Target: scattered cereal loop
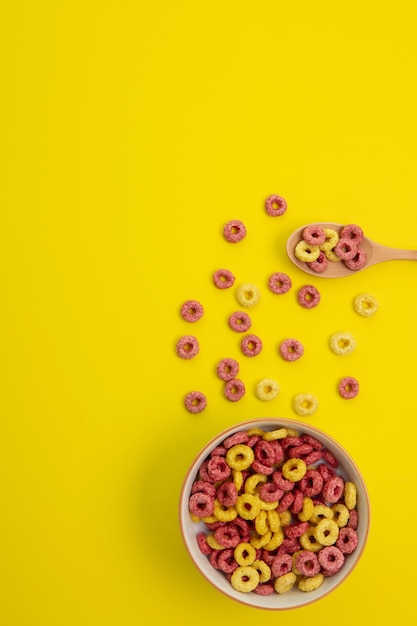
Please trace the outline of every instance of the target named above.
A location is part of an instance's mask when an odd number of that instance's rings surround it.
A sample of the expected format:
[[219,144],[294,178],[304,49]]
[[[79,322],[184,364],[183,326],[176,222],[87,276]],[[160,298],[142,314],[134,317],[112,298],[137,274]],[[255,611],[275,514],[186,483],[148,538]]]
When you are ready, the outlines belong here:
[[318,406],[318,402],[317,398],[313,395],[308,393],[302,393],[296,395],[293,400],[293,408],[296,413],[301,416],[310,416],[314,414],[317,410]]
[[378,302],[375,297],[367,293],[363,293],[356,296],[353,303],[354,309],[359,315],[366,317],[370,317],[374,315],[377,311],[379,307]]
[[306,308],[310,309],[316,307],[320,302],[321,297],[319,291],[315,286],[311,285],[305,285],[298,290],[297,297],[298,301],[300,305]]
[[356,345],[356,341],[352,334],[348,332],[337,332],[330,337],[330,347],[332,351],[336,354],[340,356],[344,356],[350,354],[355,349]]
[[276,398],[280,391],[280,388],[277,382],[273,380],[268,378],[263,378],[258,384],[256,388],[256,394],[259,399],[264,401],[268,401]]
[[262,340],[257,336],[253,334],[249,334],[242,338],[241,343],[241,348],[242,352],[245,356],[252,357],[256,356],[262,351],[263,345]]
[[279,346],[279,350],[280,354],[285,360],[290,362],[295,361],[302,357],[304,353],[304,348],[300,341],[296,339],[292,338],[287,339],[282,341]]
[[207,399],[204,393],[197,391],[191,391],[185,396],[184,402],[186,409],[191,413],[196,414],[202,412],[206,408],[207,404]]
[[237,288],[236,292],[236,296],[239,303],[242,306],[249,308],[254,307],[259,301],[260,297],[260,293],[259,289],[256,285],[248,283],[243,283]]
[[240,311],[236,311],[229,316],[228,321],[229,327],[233,330],[237,332],[247,332],[250,328],[252,324],[251,318],[246,312]]
[[234,359],[230,358],[226,358],[221,360],[218,364],[216,368],[216,372],[218,376],[221,380],[228,381],[234,378],[238,375],[240,367],[238,362]]
[[225,385],[224,392],[225,397],[230,401],[235,402],[241,400],[245,394],[246,388],[245,390],[245,385],[241,379],[234,378],[227,381]]
[[246,235],[246,228],[243,222],[239,220],[232,220],[227,222],[223,229],[223,233],[224,237],[228,242],[233,243],[237,243],[244,239]]
[[200,319],[203,315],[204,311],[203,307],[199,301],[193,300],[188,300],[181,305],[180,314],[185,321],[194,323]]
[[199,343],[196,337],[191,335],[186,335],[179,339],[176,345],[176,349],[178,356],[184,359],[191,359],[195,357],[199,352]]
[[214,272],[213,277],[213,281],[216,287],[220,289],[226,289],[232,287],[235,281],[235,277],[231,271],[227,269],[219,269]]
[[339,382],[338,389],[340,396],[345,399],[353,399],[358,395],[359,391],[359,383],[357,379],[350,376],[345,377]]
[[282,197],[276,194],[272,194],[266,199],[265,204],[265,209],[268,215],[275,217],[276,216],[282,216],[286,212],[287,208],[287,201]]
[[269,277],[268,282],[268,286],[271,291],[277,295],[281,295],[288,292],[292,288],[292,283],[291,279],[287,274],[280,272],[275,272]]

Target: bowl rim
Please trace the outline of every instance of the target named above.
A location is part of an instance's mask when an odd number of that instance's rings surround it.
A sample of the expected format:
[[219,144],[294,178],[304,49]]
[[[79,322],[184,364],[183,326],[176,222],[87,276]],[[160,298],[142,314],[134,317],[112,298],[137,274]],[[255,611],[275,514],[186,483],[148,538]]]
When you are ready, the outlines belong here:
[[[371,504],[368,490],[360,469],[356,462],[344,446],[331,435],[318,427],[309,423],[290,418],[272,416],[274,417],[258,417],[244,420],[227,427],[213,436],[209,440],[194,457],[184,477],[180,492],[179,505],[179,524],[183,542],[190,557],[197,569],[203,577],[207,581],[218,591],[228,598],[251,608],[273,611],[279,611],[292,610],[305,607],[325,597],[337,589],[352,573],[360,561],[369,537],[371,517]],[[252,428],[264,422],[279,426],[292,428],[302,431],[303,428],[317,433],[318,438],[323,437],[332,443],[336,448],[340,449],[354,469],[360,482],[365,497],[366,523],[362,533],[362,542],[353,562],[350,568],[342,578],[331,587],[316,594],[312,592],[301,595],[304,601],[292,606],[278,606],[259,605],[249,601],[249,597],[253,597],[252,594],[241,593],[241,597],[228,592],[215,583],[202,569],[193,554],[189,546],[183,523],[184,501],[188,482],[191,474],[195,472],[196,468],[208,454],[215,442],[223,439],[246,428]]]

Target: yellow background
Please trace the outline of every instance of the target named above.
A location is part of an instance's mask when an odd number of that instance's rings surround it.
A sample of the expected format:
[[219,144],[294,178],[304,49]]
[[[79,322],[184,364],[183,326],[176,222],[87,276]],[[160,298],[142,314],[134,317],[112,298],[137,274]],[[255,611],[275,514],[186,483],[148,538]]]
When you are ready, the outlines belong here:
[[[414,2],[221,2],[100,0],[1,2],[1,270],[1,400],[0,473],[1,585],[0,622],[6,626],[132,625],[152,619],[178,624],[275,623],[278,618],[298,618],[308,625],[328,620],[341,625],[394,621],[399,611],[415,617],[415,445],[416,264],[408,260],[383,264],[342,280],[313,279],[323,295],[319,308],[307,312],[296,304],[295,290],[312,279],[289,264],[284,243],[293,229],[310,221],[359,222],[369,237],[387,245],[417,249],[416,156],[416,11]],[[242,419],[266,416],[294,417],[290,399],[301,390],[316,394],[321,406],[308,421],[338,438],[361,466],[371,497],[372,523],[368,546],[358,567],[343,586],[320,602],[283,616],[244,607],[220,595],[195,569],[183,546],[177,522],[178,497],[187,466],[209,437]],[[266,345],[256,360],[240,357],[236,335],[227,328],[227,316],[237,307],[233,290],[221,292],[213,287],[210,276],[217,267],[230,267],[239,282],[256,282],[263,294],[253,314],[254,328]],[[179,306],[188,298],[200,299],[206,316],[192,328],[202,345],[199,357],[187,363],[175,356],[176,339],[192,330],[179,316]],[[239,358],[247,392],[242,402],[228,403],[213,369],[223,355]],[[305,344],[305,358],[294,364],[284,363],[275,352],[279,340],[296,335]],[[343,329],[355,334],[357,350],[343,359],[327,348],[330,334]],[[360,318],[352,309],[353,296],[364,291],[376,296],[381,306],[375,318]],[[271,403],[262,403],[254,396],[254,384],[266,375],[279,381],[282,393]],[[272,271],[288,272],[294,289],[283,297],[272,296],[264,285]],[[195,417],[187,413],[182,404],[185,393],[196,387],[208,395],[208,409]],[[235,247],[221,237],[224,222],[236,218],[245,221],[249,235]],[[343,401],[336,392],[337,379],[346,374],[359,378],[361,394],[353,401]],[[281,218],[268,218],[262,206],[270,192],[286,197],[288,212]]]

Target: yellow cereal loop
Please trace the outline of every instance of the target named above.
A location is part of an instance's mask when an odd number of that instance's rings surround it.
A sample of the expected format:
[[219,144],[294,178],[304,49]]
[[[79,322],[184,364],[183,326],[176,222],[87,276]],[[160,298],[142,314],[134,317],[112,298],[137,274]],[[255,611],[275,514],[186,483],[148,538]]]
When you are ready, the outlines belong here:
[[305,474],[307,470],[306,464],[303,459],[295,458],[290,458],[283,464],[282,469],[282,474],[284,478],[292,482],[296,482],[302,479]]
[[218,521],[227,522],[232,521],[238,516],[238,512],[234,506],[226,507],[220,503],[218,499],[214,499],[214,514]]
[[252,566],[238,566],[233,573],[230,581],[234,589],[243,592],[250,592],[254,590],[259,583],[260,576],[258,571]]
[[320,253],[320,249],[318,245],[312,245],[308,244],[305,240],[301,240],[296,246],[294,252],[295,256],[300,260],[304,262],[310,262],[315,261],[319,257]]
[[314,509],[314,505],[313,500],[309,497],[305,496],[303,500],[303,507],[302,509],[298,515],[298,519],[302,522],[310,521],[309,520],[313,513]]
[[338,355],[343,356],[351,353],[355,349],[356,345],[356,341],[352,334],[348,332],[338,332],[333,334],[330,338],[330,347],[333,352]]
[[322,584],[324,580],[323,574],[319,573],[314,576],[310,577],[302,577],[298,583],[298,587],[301,591],[306,592],[310,592],[315,590],[319,588]]
[[260,292],[258,287],[254,284],[244,283],[237,288],[236,292],[236,296],[238,301],[242,306],[247,307],[251,307],[255,306],[258,302],[260,298]]
[[283,439],[288,436],[288,430],[285,428],[280,428],[270,431],[266,431],[263,435],[263,439],[267,441],[271,441],[276,440]]
[[257,549],[259,549],[265,546],[271,540],[272,534],[270,530],[269,530],[263,535],[258,535],[256,532],[251,535],[250,541],[251,545]]
[[291,437],[298,437],[300,433],[299,432],[298,430],[291,428],[287,428],[287,435]]
[[257,427],[252,427],[254,428],[248,429],[247,433],[249,437],[254,436],[258,436],[262,437],[264,433],[265,432],[261,429]]
[[323,518],[332,519],[334,514],[331,508],[325,505],[318,504],[314,506],[313,512],[308,521],[312,524],[317,525]]
[[334,520],[330,519],[322,519],[316,526],[314,531],[314,535],[318,542],[324,546],[328,546],[333,545],[336,541],[338,537],[339,533],[339,528],[337,524]]
[[282,526],[284,527],[289,525],[291,522],[291,514],[289,510],[285,510],[287,511],[280,512],[279,514],[281,525]]
[[377,312],[378,308],[378,303],[376,299],[369,294],[364,293],[358,295],[354,300],[354,310],[360,315],[365,317],[369,317],[373,315]]
[[263,510],[261,510],[255,519],[255,529],[258,534],[259,535],[263,535],[268,532],[269,528],[269,526],[267,518],[267,511]]
[[200,519],[202,518],[198,517],[192,513],[190,513],[190,519],[194,522],[198,523],[202,520]]
[[245,493],[256,494],[260,486],[268,480],[267,476],[263,474],[255,473],[247,478],[244,485],[244,489]]
[[343,504],[339,503],[332,506],[331,508],[333,512],[333,519],[337,524],[339,528],[346,526],[347,522],[348,522],[350,513],[348,507]]
[[260,509],[265,510],[267,511],[276,509],[278,506],[278,501],[272,502],[267,502],[261,499],[258,495],[259,494],[255,494],[255,496],[259,501],[259,505]]
[[278,395],[280,391],[280,387],[278,383],[274,380],[269,378],[263,378],[258,384],[256,388],[256,394],[259,399],[264,401],[268,401],[274,399]]
[[220,520],[213,514],[212,515],[201,518],[200,519],[199,521],[203,521],[206,523],[213,523]]
[[[339,234],[334,229],[328,228],[324,228],[324,230],[326,237],[325,241],[318,247],[325,252],[331,252],[338,242],[339,240]],[[339,261],[339,257],[338,258]]]
[[237,444],[228,449],[226,455],[226,461],[230,468],[236,470],[241,471],[247,469],[251,465],[254,460],[254,453],[252,449],[248,446],[244,444]]
[[310,526],[305,533],[300,536],[299,541],[303,549],[308,550],[315,553],[319,552],[324,546],[318,542],[315,536],[315,526]]
[[254,561],[252,566],[258,571],[259,575],[259,582],[262,583],[269,581],[271,577],[271,570],[269,566],[262,560],[258,559]]
[[264,548],[269,551],[272,551],[279,547],[282,543],[284,539],[284,535],[282,530],[280,529],[277,531],[272,533],[272,536],[270,540],[267,544],[265,544]]
[[243,519],[248,520],[254,520],[260,511],[259,498],[257,498],[251,494],[246,493],[239,495],[235,507],[238,513]]
[[269,528],[273,533],[279,532],[281,528],[281,522],[279,514],[276,510],[269,510],[271,511],[267,511],[267,520]]
[[240,491],[243,485],[243,474],[241,471],[237,470],[232,470],[232,474],[233,482],[238,492]]
[[234,551],[234,557],[239,566],[245,566],[252,565],[256,558],[256,550],[250,543],[246,542],[240,542],[236,547]]
[[302,572],[300,572],[296,566],[296,559],[298,555],[302,552],[302,550],[298,550],[292,554],[292,572],[298,576],[302,576]]
[[218,543],[213,534],[208,534],[206,537],[207,542],[210,547],[215,550],[223,550],[226,548],[225,547]]
[[300,393],[295,396],[293,400],[293,408],[296,413],[301,416],[311,416],[317,411],[318,407],[318,401],[316,397],[312,394],[308,393]]
[[288,572],[288,573],[281,576],[277,577],[274,583],[274,588],[277,593],[282,594],[290,591],[297,579],[296,575],[292,572]]
[[357,490],[356,485],[352,482],[345,482],[344,493],[344,501],[346,506],[349,510],[353,510],[356,506],[357,500]]

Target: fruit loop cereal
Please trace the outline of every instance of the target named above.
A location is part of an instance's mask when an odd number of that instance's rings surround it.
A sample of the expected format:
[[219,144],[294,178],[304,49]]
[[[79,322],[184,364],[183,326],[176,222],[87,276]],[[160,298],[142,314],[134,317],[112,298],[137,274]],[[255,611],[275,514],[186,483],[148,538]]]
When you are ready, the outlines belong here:
[[199,320],[203,316],[204,310],[202,304],[195,300],[187,300],[182,306],[180,310],[180,314],[182,318],[186,321],[191,322],[195,322]]
[[306,308],[310,309],[315,307],[319,304],[321,297],[319,292],[317,288],[312,285],[305,285],[298,290],[297,297],[298,301],[300,305]]
[[325,271],[328,265],[328,259],[325,253],[321,250],[319,255],[315,261],[309,262],[307,263],[308,267],[317,273],[321,273],[321,272]]
[[[355,484],[339,475],[337,458],[329,465],[323,454],[328,451],[318,439],[295,431],[290,434],[286,428],[278,428],[272,431],[257,429],[236,432],[226,438],[202,462],[192,485],[188,503],[191,519],[200,525],[195,538],[199,549],[213,567],[223,573],[234,589],[243,593],[253,592],[263,595],[288,593],[291,589],[307,592],[317,589],[330,576],[341,570],[358,545],[359,537],[356,530],[358,519]],[[307,468],[305,460],[312,450],[322,453],[314,468]],[[243,478],[238,488],[231,479],[233,472],[240,472]],[[258,471],[264,461],[265,472]]]
[[265,204],[265,209],[268,215],[273,216],[281,216],[286,212],[287,208],[287,204],[286,200],[282,197],[276,194],[272,194],[266,199]]
[[344,399],[350,399],[354,398],[358,395],[359,391],[359,383],[356,378],[349,376],[343,378],[339,383],[338,387],[339,393]]
[[268,280],[268,286],[271,291],[276,294],[281,295],[288,292],[292,288],[292,283],[291,279],[287,274],[280,272],[276,272],[271,275]]
[[198,413],[202,411],[206,408],[207,404],[207,399],[204,393],[197,391],[192,391],[187,394],[184,400],[185,407],[189,412],[194,414]]
[[244,355],[249,357],[253,357],[259,354],[263,348],[263,344],[261,339],[257,336],[253,334],[249,334],[242,338],[241,343],[241,349]]
[[226,269],[219,269],[214,272],[213,277],[213,281],[216,287],[220,289],[226,289],[232,287],[235,281],[235,277],[231,271]]
[[246,235],[246,228],[242,221],[238,220],[232,220],[227,223],[224,227],[223,232],[224,237],[227,241],[232,243],[236,243],[242,240]]
[[354,309],[358,314],[365,317],[369,317],[374,315],[378,309],[378,303],[375,297],[367,293],[363,293],[356,296],[353,303]]
[[240,311],[236,311],[230,315],[228,319],[228,323],[231,329],[237,332],[247,332],[250,328],[252,324],[251,318],[246,312]]
[[230,401],[234,402],[240,400],[245,394],[246,389],[244,383],[240,379],[234,378],[227,381],[225,385],[224,392],[225,397]]
[[308,244],[313,245],[319,245],[323,244],[326,240],[326,233],[322,227],[314,225],[311,225],[304,228],[303,233],[303,238]]
[[300,341],[290,338],[281,342],[279,346],[279,351],[282,357],[287,361],[295,361],[299,359],[304,353],[304,348]]
[[366,265],[367,257],[365,250],[358,248],[355,256],[351,259],[345,261],[345,266],[354,271],[357,271],[361,269]]
[[199,343],[196,337],[191,335],[186,335],[179,339],[176,345],[176,349],[177,353],[181,358],[186,359],[191,359],[195,357],[199,352]]
[[316,245],[310,244],[303,240],[296,245],[295,250],[295,256],[300,260],[306,262],[310,262],[315,261],[318,257],[320,253],[320,248]]
[[318,400],[314,395],[306,393],[302,393],[296,395],[293,400],[293,408],[296,413],[301,416],[309,416],[313,415],[316,411],[318,407]]
[[225,358],[220,361],[217,366],[216,371],[219,378],[225,381],[229,381],[237,376],[239,372],[239,363],[235,359],[229,358]]
[[346,332],[339,332],[334,334],[330,338],[330,347],[332,351],[336,354],[340,356],[344,356],[351,353],[355,349],[356,345],[356,340],[350,333]]
[[355,244],[359,244],[363,240],[364,234],[362,229],[360,226],[353,224],[349,224],[344,226],[343,226],[340,232],[340,237],[346,239],[353,241]]
[[259,382],[256,388],[256,394],[259,399],[266,401],[274,399],[280,393],[280,388],[277,382],[269,378],[265,378]]
[[243,306],[249,308],[255,306],[258,302],[260,298],[260,292],[257,286],[249,283],[244,283],[237,288],[236,295],[238,302]]

